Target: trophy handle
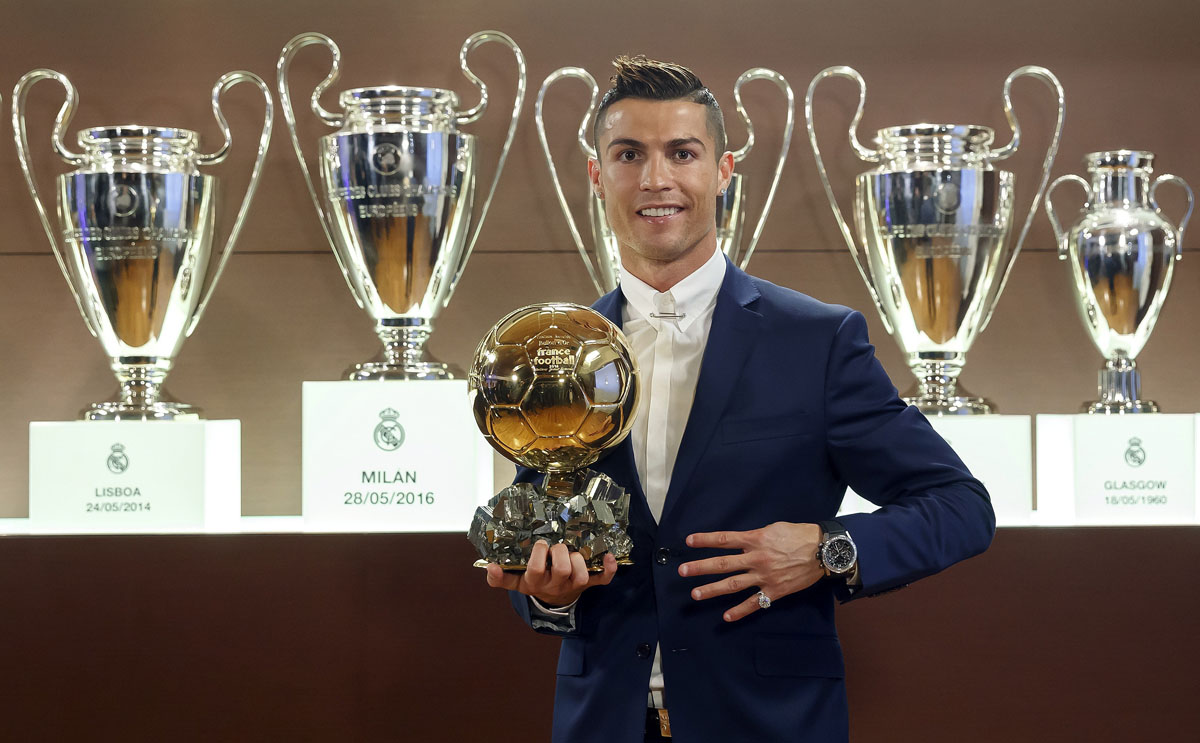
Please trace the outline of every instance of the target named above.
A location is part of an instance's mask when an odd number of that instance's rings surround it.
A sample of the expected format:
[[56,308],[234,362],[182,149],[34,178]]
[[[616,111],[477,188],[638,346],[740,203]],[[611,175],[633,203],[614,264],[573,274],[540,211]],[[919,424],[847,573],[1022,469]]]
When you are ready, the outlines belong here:
[[786,79],[778,72],[765,68],[752,68],[739,76],[734,86],[734,95],[737,112],[747,128],[747,140],[744,146],[733,153],[734,160],[740,162],[748,155],[755,141],[753,124],[744,107],[741,96],[741,89],[744,84],[753,80],[770,80],[778,86],[786,97],[787,107],[782,145],[769,190],[760,216],[747,248],[740,262],[740,268],[745,270],[760,238],[773,203],[782,174],[794,129],[794,93]]
[[1058,249],[1058,256],[1060,260],[1067,260],[1069,256],[1068,237],[1061,224],[1052,203],[1052,195],[1056,188],[1064,182],[1073,181],[1079,183],[1084,189],[1089,198],[1084,205],[1085,209],[1090,201],[1090,185],[1082,178],[1073,174],[1059,177],[1049,187],[1046,192],[1044,206],[1045,210],[1054,232]]
[[586,248],[565,196],[547,139],[543,116],[544,96],[551,85],[564,78],[573,78],[581,80],[589,84],[591,88],[591,98],[583,119],[578,130],[578,137],[581,148],[588,157],[596,157],[595,150],[586,142],[586,129],[599,95],[599,88],[593,76],[584,69],[577,67],[565,67],[552,72],[544,81],[536,97],[534,118],[538,135],[550,174],[560,208],[568,224],[572,238],[585,264],[589,275],[599,295],[605,294],[592,258]]
[[190,336],[201,318],[232,253],[233,248],[242,228],[259,181],[267,152],[273,124],[274,106],[270,90],[264,81],[256,74],[246,71],[235,71],[224,74],[217,82],[212,89],[212,110],[224,140],[221,146],[214,153],[197,155],[197,162],[202,165],[217,164],[225,159],[232,145],[232,136],[220,104],[220,98],[225,92],[243,82],[248,82],[258,87],[264,97],[265,105],[264,122],[258,145],[256,158],[242,203],[223,247],[216,269],[209,278],[186,330],[186,335]]
[[63,142],[63,134],[73,116],[78,96],[76,89],[65,75],[50,69],[35,69],[22,77],[15,86],[12,95],[12,126],[20,166],[40,220],[50,243],[56,261],[89,331],[95,337],[99,337],[97,328],[82,298],[76,288],[75,272],[64,256],[66,248],[58,242],[61,229],[56,230],[44,206],[31,165],[24,113],[25,100],[29,91],[37,82],[48,79],[57,81],[65,90],[65,99],[56,116],[51,139],[53,150],[67,163],[77,166],[83,164],[86,159],[84,155],[71,152]]
[[1184,189],[1188,200],[1188,208],[1177,229],[1176,248],[1176,260],[1181,260],[1183,256],[1182,249],[1182,241],[1186,227],[1192,215],[1194,207],[1194,194],[1189,185],[1180,177],[1170,174],[1164,174],[1157,177],[1150,188],[1150,198],[1156,209],[1158,205],[1154,194],[1160,185],[1167,182],[1175,183]]
[[857,71],[847,66],[832,66],[821,71],[813,79],[808,88],[805,101],[805,115],[809,141],[813,151],[819,175],[832,210],[846,244],[876,306],[886,330],[891,333],[893,328],[874,282],[867,267],[865,254],[860,257],[860,249],[851,232],[838,204],[824,165],[816,136],[813,113],[813,98],[817,84],[830,77],[845,77],[857,82],[860,92],[857,110],[848,129],[850,142],[859,158],[871,162],[879,162],[880,154],[862,145],[857,136],[857,127],[864,111],[866,90],[865,81]]
[[992,153],[988,159],[994,161],[1009,157],[1018,150],[1020,138],[1020,126],[1012,105],[1011,86],[1016,79],[1026,76],[1041,80],[1055,93],[1057,100],[1057,119],[1055,129],[1043,163],[1043,175],[1021,231],[1013,248],[1007,257],[1001,277],[987,298],[986,313],[980,327],[980,332],[987,327],[1009,278],[1013,266],[1031,226],[1040,201],[1045,194],[1049,181],[1051,168],[1059,147],[1063,127],[1065,108],[1063,89],[1056,76],[1044,67],[1028,65],[1016,69],[1006,78],[1003,89],[1004,113],[1012,131],[1012,139],[1008,144]]
[[277,64],[277,84],[282,111],[295,154],[320,223],[341,272],[359,308],[365,308],[352,279],[348,266],[344,261],[333,237],[332,220],[316,190],[313,179],[303,153],[296,127],[296,119],[292,103],[288,78],[288,69],[293,58],[302,48],[312,45],[323,46],[330,51],[332,57],[330,73],[315,87],[310,99],[310,106],[315,115],[331,127],[339,128],[344,124],[343,117],[325,110],[320,104],[319,100],[325,90],[339,78],[341,55],[339,47],[328,37],[319,33],[311,32],[297,35],[284,46]]
[[497,42],[507,47],[513,52],[518,68],[518,78],[511,120],[489,191],[477,218],[472,233],[453,273],[443,306],[447,306],[477,241],[488,212],[513,141],[525,95],[527,78],[525,57],[519,46],[508,35],[494,29],[474,33],[464,41],[459,54],[460,66],[463,73],[480,91],[480,101],[473,107],[457,115],[456,122],[460,126],[478,121],[486,108],[488,101],[487,85],[469,68],[467,60],[468,54],[477,47],[490,42]]

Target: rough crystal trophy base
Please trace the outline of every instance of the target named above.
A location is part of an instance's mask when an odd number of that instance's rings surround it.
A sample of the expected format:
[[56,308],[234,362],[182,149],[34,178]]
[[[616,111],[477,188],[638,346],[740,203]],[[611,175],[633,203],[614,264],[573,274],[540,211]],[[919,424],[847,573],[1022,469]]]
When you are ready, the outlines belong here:
[[461,379],[466,375],[461,369],[438,361],[432,358],[425,349],[425,344],[432,331],[431,324],[426,322],[404,325],[395,325],[386,321],[375,328],[384,345],[383,350],[373,360],[352,366],[345,373],[345,377],[351,381],[384,380],[396,381]]
[[1156,402],[1138,399],[1141,391],[1140,374],[1133,359],[1125,358],[1108,359],[1104,368],[1100,370],[1098,384],[1099,400],[1083,403],[1082,412],[1090,414],[1120,414],[1159,413],[1159,407]]
[[163,384],[171,365],[169,361],[161,359],[145,361],[141,363],[132,362],[122,359],[123,363],[115,363],[113,367],[119,383],[118,390],[110,400],[93,404],[80,412],[81,419],[91,421],[152,420],[196,420],[200,418],[200,408],[179,401],[166,391]]
[[564,542],[572,552],[579,552],[587,563],[589,572],[603,572],[603,554],[612,553],[619,565],[631,565],[632,541],[620,524],[628,522],[629,494],[606,475],[587,469],[571,472],[548,472],[541,484],[519,483],[504,489],[489,501],[488,505],[477,509],[467,537],[483,557],[474,563],[476,567],[485,567],[490,563],[497,563],[506,571],[525,572],[532,547],[539,541],[546,541],[550,546]]

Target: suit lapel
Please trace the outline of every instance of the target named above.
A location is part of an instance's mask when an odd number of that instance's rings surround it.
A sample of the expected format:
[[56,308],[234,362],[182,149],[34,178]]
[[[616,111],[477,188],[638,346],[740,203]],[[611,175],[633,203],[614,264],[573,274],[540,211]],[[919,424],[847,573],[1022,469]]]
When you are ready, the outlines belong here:
[[746,307],[760,296],[750,277],[727,261],[726,275],[718,295],[708,339],[702,359],[694,400],[677,455],[660,522],[664,523],[670,516],[701,458],[706,450],[733,391],[736,382],[762,329],[762,315]]

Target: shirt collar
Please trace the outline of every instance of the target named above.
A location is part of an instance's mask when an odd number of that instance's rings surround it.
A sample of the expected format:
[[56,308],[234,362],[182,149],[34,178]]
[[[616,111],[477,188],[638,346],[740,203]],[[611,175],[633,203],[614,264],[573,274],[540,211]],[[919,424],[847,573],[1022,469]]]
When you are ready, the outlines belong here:
[[[676,312],[685,316],[676,324],[682,331],[713,306],[726,273],[726,262],[724,254],[719,250],[714,250],[714,254],[700,267],[668,289],[675,300]],[[628,305],[644,319],[651,319],[650,315],[655,312],[654,297],[658,291],[632,274],[622,265],[620,269],[620,287]]]

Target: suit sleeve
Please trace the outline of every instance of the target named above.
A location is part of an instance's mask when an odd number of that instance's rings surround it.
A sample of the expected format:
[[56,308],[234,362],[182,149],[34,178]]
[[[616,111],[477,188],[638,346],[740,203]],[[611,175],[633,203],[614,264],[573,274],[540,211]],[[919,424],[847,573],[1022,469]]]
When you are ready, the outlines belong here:
[[[569,636],[577,634],[577,625],[576,616],[578,601],[565,615],[553,614],[541,611],[535,606],[529,597],[517,591],[508,591],[510,601],[519,617],[534,630],[540,633],[558,636]],[[533,482],[542,475],[538,471],[518,466],[514,483]]]
[[833,340],[826,377],[825,413],[828,451],[837,472],[856,493],[881,507],[874,513],[838,517],[858,546],[861,587],[852,590],[839,586],[839,596],[843,601],[900,587],[986,550],[995,532],[995,517],[987,491],[916,408],[903,403],[874,354],[863,316],[855,311],[844,318]]

